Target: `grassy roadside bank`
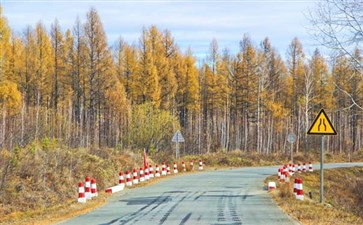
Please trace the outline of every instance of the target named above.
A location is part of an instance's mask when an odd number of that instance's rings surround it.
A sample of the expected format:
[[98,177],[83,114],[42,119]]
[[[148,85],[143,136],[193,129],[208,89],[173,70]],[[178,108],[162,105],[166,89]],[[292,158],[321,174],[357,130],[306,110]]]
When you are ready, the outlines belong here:
[[[17,164],[13,167],[14,173],[8,179],[9,182],[6,191],[10,196],[0,199],[0,224],[39,224],[43,225],[50,224],[90,211],[104,204],[107,200],[108,196],[103,193],[105,188],[116,184],[119,169],[126,170],[140,166],[143,162],[142,152],[136,153],[124,151],[122,152],[111,149],[93,149],[68,150],[59,153],[56,147],[52,148],[40,145],[30,154],[24,150],[18,151]],[[289,155],[275,154],[265,155],[245,153],[240,151],[234,151],[226,153],[221,152],[202,155],[185,156],[179,162],[179,170],[182,160],[189,166],[190,159],[194,161],[194,168],[197,168],[199,159],[203,161],[206,169],[214,169],[239,167],[262,166],[280,165],[288,160]],[[101,195],[94,200],[90,201],[83,205],[77,203],[77,182],[84,179],[85,174],[96,178],[98,182],[98,188]],[[148,160],[152,163],[165,161],[171,164],[174,162],[173,155],[167,152],[158,152],[160,153],[150,155]],[[47,167],[47,180],[45,189],[49,190],[45,196],[40,195],[44,192],[43,180],[41,176],[37,176],[36,171],[41,171],[42,167],[42,160],[47,159],[52,164]],[[310,153],[309,155],[296,154],[295,159],[307,162],[310,161],[314,162],[319,158],[317,154]],[[347,162],[348,158],[344,155],[327,155],[327,162]],[[24,173],[24,164],[34,159],[33,166],[33,173]],[[53,169],[52,165],[57,161],[62,163],[67,166],[59,171],[60,165],[57,166],[58,170]],[[53,155],[55,152],[59,157],[51,158],[46,158],[47,153]],[[142,185],[149,185],[158,181],[151,181]],[[359,162],[360,158],[358,154],[354,159]],[[22,189],[18,191],[19,184],[22,184]],[[69,173],[72,167],[72,177]],[[56,179],[57,185],[52,184]],[[26,169],[30,169],[30,165],[27,165]],[[33,202],[27,202],[30,198]],[[27,175],[24,180],[24,174]]]
[[[287,214],[304,224],[310,225],[345,224],[363,224],[363,167],[328,169],[324,170],[324,204],[319,203],[320,177],[319,170],[312,173],[303,173],[298,175],[303,181],[303,186],[305,201],[296,200],[293,191],[293,177],[288,184],[278,184],[278,189],[270,192],[276,202]],[[266,179],[266,181],[276,181],[278,177],[274,175]],[[312,195],[312,198],[309,198],[309,191]]]

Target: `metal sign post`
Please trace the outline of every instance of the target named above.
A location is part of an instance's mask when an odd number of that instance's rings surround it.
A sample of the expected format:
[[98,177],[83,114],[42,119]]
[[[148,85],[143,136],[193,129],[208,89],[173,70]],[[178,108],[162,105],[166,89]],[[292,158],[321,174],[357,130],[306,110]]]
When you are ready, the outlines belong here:
[[296,135],[293,133],[289,133],[288,137],[288,141],[290,144],[290,151],[291,163],[293,163],[293,145],[296,140]]
[[323,203],[324,199],[324,185],[323,187],[324,179],[323,165],[324,157],[324,137],[325,137],[323,134],[321,141],[321,148],[320,165],[320,203]]
[[177,140],[176,145],[176,159],[177,159],[181,158],[179,156],[180,154],[179,143]]
[[324,157],[324,145],[325,135],[336,135],[337,133],[330,120],[324,110],[322,109],[317,116],[314,121],[307,133],[309,135],[322,135],[321,144],[320,165],[320,203],[324,203],[324,170],[323,172],[324,166],[323,167]]

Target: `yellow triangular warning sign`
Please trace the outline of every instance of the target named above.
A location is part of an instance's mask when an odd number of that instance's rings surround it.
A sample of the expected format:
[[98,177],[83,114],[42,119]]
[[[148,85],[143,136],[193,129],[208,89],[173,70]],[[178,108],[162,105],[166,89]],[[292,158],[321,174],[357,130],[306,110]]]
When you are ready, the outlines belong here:
[[324,110],[322,109],[314,121],[307,133],[307,134],[314,135],[336,135],[337,133],[335,129],[329,119]]

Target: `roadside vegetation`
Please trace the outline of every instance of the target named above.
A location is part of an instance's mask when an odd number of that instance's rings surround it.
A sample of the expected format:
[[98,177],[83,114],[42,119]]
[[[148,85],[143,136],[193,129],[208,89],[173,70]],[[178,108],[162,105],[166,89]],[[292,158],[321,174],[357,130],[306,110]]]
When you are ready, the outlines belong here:
[[[276,190],[270,192],[277,204],[288,214],[295,219],[307,225],[315,225],[319,224],[323,225],[332,224],[363,224],[363,167],[354,167],[348,168],[328,169],[324,170],[324,204],[319,203],[320,197],[319,193],[320,187],[320,171],[315,171],[312,173],[302,173],[297,176],[303,179],[304,201],[296,200],[293,191],[293,177],[288,184],[279,184]],[[278,176],[271,176],[265,181],[276,181]],[[311,193],[311,199],[308,193]]]
[[[47,224],[67,218],[85,212],[101,205],[106,201],[107,195],[103,194],[105,188],[117,184],[118,180],[118,172],[140,167],[143,163],[143,156],[142,151],[117,150],[110,148],[84,148],[72,149],[68,148],[55,139],[45,139],[32,143],[22,148],[18,147],[13,152],[1,150],[0,165],[8,163],[1,177],[0,212],[0,223],[31,224]],[[181,158],[178,162],[180,168],[183,160],[189,168],[190,159],[194,161],[194,168],[197,168],[199,159],[203,161],[206,169],[214,169],[232,167],[265,166],[281,164],[289,160],[289,154],[274,154],[264,155],[254,154],[238,151],[222,152],[200,155],[188,155]],[[96,177],[100,197],[90,201],[83,205],[77,203],[77,185],[79,181],[83,181],[85,176]],[[174,152],[170,151],[150,152],[147,160],[154,165],[164,161],[171,164],[175,161]],[[314,161],[318,158],[318,154],[313,152],[307,155],[296,154],[295,159],[302,162]],[[348,162],[349,158],[344,155],[334,155],[326,154],[327,162]],[[357,155],[353,159],[360,160],[362,155]]]

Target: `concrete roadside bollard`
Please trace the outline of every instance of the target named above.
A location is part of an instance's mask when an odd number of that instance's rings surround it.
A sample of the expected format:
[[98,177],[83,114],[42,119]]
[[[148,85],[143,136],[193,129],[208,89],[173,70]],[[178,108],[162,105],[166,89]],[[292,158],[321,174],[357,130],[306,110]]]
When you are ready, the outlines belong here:
[[163,176],[167,175],[165,162],[162,162],[162,171],[161,175]]
[[78,193],[79,191],[78,198],[78,202],[81,203],[86,203],[85,192],[85,190],[83,182],[79,182],[78,187]]
[[304,161],[303,165],[302,172],[306,172],[306,165]]
[[150,163],[149,168],[149,178],[154,178],[154,172],[153,167]]
[[297,179],[297,183],[296,187],[297,191],[296,199],[300,200],[304,200],[303,184],[302,179],[303,178],[299,178]]
[[97,180],[93,178],[92,180],[91,178],[91,193],[92,197],[97,197],[98,195],[96,181]]
[[272,190],[276,189],[276,183],[274,182],[268,182],[268,190]]
[[145,177],[145,181],[148,181],[150,179],[149,176],[149,171],[148,167],[144,167]]
[[133,184],[136,185],[137,185],[139,180],[138,179],[138,175],[137,170],[135,167],[133,170]]
[[284,165],[283,170],[285,172],[289,172],[288,169],[287,165]]
[[174,172],[173,170],[174,174],[175,174],[179,173],[178,172],[177,164],[178,163],[174,162]]
[[285,177],[286,171],[285,173],[283,169],[282,168],[281,173],[280,180],[279,181],[283,183],[285,182]]
[[160,173],[158,164],[156,164],[155,173],[155,177],[160,177]]
[[184,161],[182,163],[182,171],[185,172],[186,172],[186,167]]
[[194,169],[193,160],[191,160],[190,163],[190,170],[193,171]]
[[288,183],[289,183],[289,177],[290,177],[288,172],[285,172],[285,182]]
[[313,167],[311,162],[309,162],[309,172],[313,172]]
[[292,166],[292,169],[294,175],[296,172],[296,168],[294,163]]
[[293,190],[293,192],[296,198],[297,195],[297,188],[298,178],[295,178],[294,181]]
[[292,164],[289,164],[289,169],[288,170],[289,176],[292,176],[293,175]]
[[124,177],[122,171],[120,171],[119,174],[119,185],[125,185],[125,182]]
[[91,193],[91,181],[90,177],[87,176],[85,179],[85,197],[87,200],[92,198]]
[[203,164],[202,160],[199,160],[199,167],[198,168],[200,171],[203,170]]
[[298,163],[298,173],[301,173],[301,165],[302,164]]
[[139,176],[140,178],[139,177],[140,182],[144,182],[145,180],[143,168],[140,167],[139,172]]
[[132,185],[131,177],[130,172],[131,171],[126,171],[126,186],[131,187]]

